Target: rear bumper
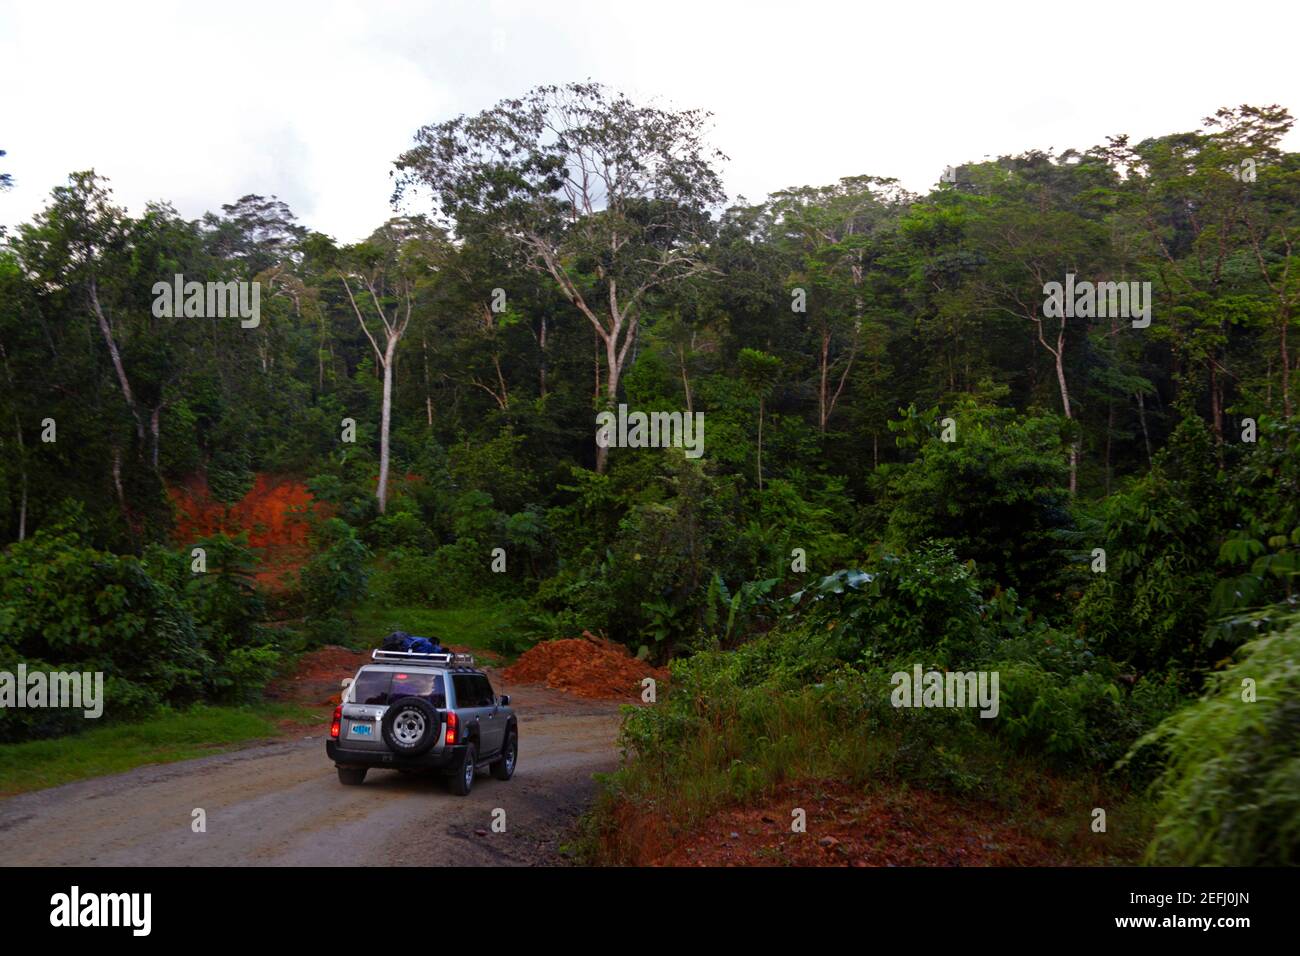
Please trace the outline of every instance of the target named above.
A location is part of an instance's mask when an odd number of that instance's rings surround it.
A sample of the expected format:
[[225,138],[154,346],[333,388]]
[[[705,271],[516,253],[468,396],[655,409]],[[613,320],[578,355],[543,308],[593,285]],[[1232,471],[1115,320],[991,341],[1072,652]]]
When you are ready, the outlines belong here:
[[340,767],[386,767],[390,768],[455,769],[460,767],[466,745],[460,744],[445,747],[440,751],[431,751],[417,757],[400,757],[386,750],[359,750],[342,747],[336,739],[326,739],[326,755]]

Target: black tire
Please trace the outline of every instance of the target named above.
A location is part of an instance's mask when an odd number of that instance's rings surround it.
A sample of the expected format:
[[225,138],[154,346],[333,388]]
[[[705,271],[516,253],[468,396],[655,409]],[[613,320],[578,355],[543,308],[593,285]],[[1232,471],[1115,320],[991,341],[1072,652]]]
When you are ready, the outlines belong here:
[[502,781],[509,780],[513,775],[517,761],[517,753],[518,737],[514,728],[510,728],[507,732],[500,758],[490,765],[490,771],[493,778]]
[[399,699],[389,706],[381,723],[382,738],[393,754],[399,757],[420,757],[435,745],[441,734],[442,714],[427,700],[419,697],[409,696]]
[[338,767],[337,770],[340,783],[346,785],[362,785],[367,772],[367,768],[360,768]]
[[472,789],[478,750],[473,742],[467,745],[461,765],[449,778],[449,788],[452,794],[459,796],[467,796]]

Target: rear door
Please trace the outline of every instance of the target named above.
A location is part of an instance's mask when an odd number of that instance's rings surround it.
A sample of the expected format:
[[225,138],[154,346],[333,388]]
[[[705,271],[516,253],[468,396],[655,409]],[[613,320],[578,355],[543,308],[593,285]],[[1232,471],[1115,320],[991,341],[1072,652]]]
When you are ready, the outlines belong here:
[[380,723],[389,701],[389,694],[393,676],[392,671],[369,668],[362,668],[348,694],[352,702],[343,705],[339,744],[346,749],[375,750],[382,751],[387,749],[382,738]]
[[476,728],[480,755],[490,752],[493,748],[491,741],[492,734],[489,708],[484,708],[482,689],[473,673],[455,673],[452,678],[455,691],[457,713],[467,731],[471,725]]
[[483,705],[484,714],[482,725],[486,729],[483,733],[485,752],[492,753],[499,751],[503,744],[505,728],[505,714],[500,709],[487,675],[477,674],[474,676]]

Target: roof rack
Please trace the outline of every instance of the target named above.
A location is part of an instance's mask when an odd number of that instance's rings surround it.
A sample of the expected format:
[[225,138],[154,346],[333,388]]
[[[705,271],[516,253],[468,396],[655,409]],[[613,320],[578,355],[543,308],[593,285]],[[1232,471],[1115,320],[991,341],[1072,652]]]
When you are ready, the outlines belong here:
[[407,651],[373,650],[371,659],[379,663],[407,663],[432,664],[475,667],[474,657],[470,654],[464,653],[420,653]]

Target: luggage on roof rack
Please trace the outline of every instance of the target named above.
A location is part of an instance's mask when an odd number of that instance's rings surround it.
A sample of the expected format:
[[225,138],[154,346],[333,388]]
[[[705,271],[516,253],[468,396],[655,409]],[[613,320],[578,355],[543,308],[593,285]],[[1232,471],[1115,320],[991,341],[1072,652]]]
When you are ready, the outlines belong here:
[[402,631],[394,631],[382,640],[381,649],[387,651],[397,651],[414,652],[423,654],[443,652],[438,638],[431,638],[412,635]]
[[372,660],[381,663],[410,663],[433,664],[448,666],[464,666],[471,667],[475,666],[474,658],[471,654],[446,652],[447,653],[423,653],[408,651],[379,649],[372,651]]

